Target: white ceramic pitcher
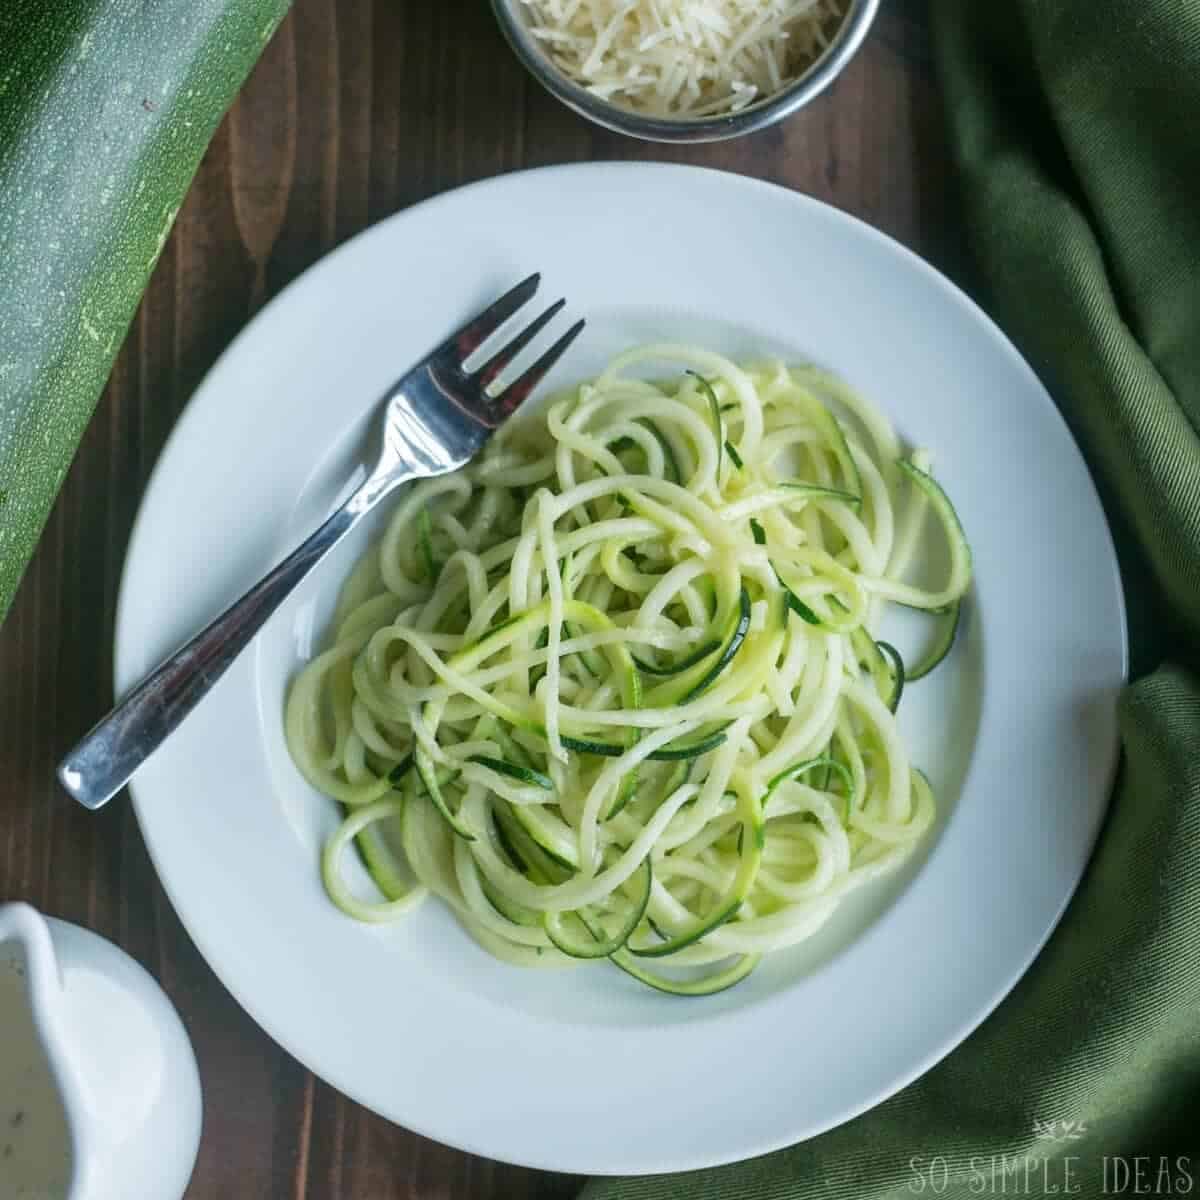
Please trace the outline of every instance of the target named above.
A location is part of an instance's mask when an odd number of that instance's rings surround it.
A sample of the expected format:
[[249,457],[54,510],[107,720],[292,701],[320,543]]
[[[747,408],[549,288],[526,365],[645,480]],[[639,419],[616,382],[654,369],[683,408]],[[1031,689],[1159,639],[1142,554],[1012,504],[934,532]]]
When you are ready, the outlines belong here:
[[201,1123],[200,1083],[193,1050],[176,1012],[153,978],[125,953],[96,934],[64,922],[46,919],[26,904],[0,905],[0,1198],[10,1200],[180,1200],[190,1178],[198,1147]]

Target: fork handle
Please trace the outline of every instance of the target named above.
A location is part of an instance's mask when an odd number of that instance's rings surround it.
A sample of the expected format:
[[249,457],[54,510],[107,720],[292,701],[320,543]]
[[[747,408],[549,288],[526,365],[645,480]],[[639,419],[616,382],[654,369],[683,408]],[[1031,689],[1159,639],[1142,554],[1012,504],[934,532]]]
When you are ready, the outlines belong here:
[[148,676],[71,750],[59,766],[58,777],[65,790],[88,809],[97,810],[108,802],[205,696],[291,592],[379,499],[383,492],[364,486],[256,585]]

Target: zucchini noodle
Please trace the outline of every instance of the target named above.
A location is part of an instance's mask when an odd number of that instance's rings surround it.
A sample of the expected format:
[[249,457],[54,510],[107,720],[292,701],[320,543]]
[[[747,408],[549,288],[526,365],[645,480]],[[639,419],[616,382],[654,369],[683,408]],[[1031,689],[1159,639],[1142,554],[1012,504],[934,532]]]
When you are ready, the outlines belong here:
[[[894,715],[906,677],[900,653],[868,632],[887,602],[947,615],[923,675],[947,652],[971,576],[971,553],[955,512],[920,450],[905,456],[887,418],[843,382],[813,366],[739,365],[703,349],[659,344],[624,353],[597,379],[504,427],[482,455],[460,473],[412,485],[344,589],[332,643],[293,680],[285,713],[288,747],[304,777],[341,806],[344,819],[322,858],[329,897],[353,919],[378,923],[398,919],[433,894],[443,899],[487,950],[516,965],[556,965],[605,958],[649,986],[680,995],[705,995],[743,980],[762,958],[813,935],[851,889],[898,865],[932,825],[936,804],[927,780],[911,764]],[[949,549],[946,580],[929,590],[904,579],[927,515],[938,522]],[[348,846],[354,843],[383,900],[358,898],[343,873]],[[674,371],[652,383],[639,375],[652,365]]]

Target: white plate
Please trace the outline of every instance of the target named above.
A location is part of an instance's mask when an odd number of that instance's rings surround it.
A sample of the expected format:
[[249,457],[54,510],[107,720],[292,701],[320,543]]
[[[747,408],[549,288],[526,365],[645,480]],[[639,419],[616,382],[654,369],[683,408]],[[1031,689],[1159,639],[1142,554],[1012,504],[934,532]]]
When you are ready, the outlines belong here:
[[661,1172],[733,1161],[809,1137],[870,1107],[931,1067],[991,1010],[1034,958],[1078,882],[1103,815],[1116,751],[1114,699],[1125,670],[1124,614],[1113,548],[1088,472],[1049,397],[1009,343],[964,295],[899,245],[833,209],[774,186],[693,168],[608,164],[513,174],[443,196],[377,225],[318,264],[265,309],[228,350],[198,391],[159,462],[134,533],[118,607],[116,681],[121,692],[284,554],[333,504],[365,453],[365,433],[384,387],[455,324],[532,269],[544,271],[544,296],[564,295],[590,325],[556,380],[593,373],[617,350],[650,338],[687,338],[740,356],[774,351],[821,360],[880,402],[908,437],[930,447],[976,551],[976,592],[960,643],[943,668],[905,694],[902,724],[940,794],[939,828],[911,870],[856,898],[813,943],[771,961],[734,990],[702,1001],[662,997],[609,968],[532,973],[493,962],[436,902],[389,929],[356,925],[327,902],[317,874],[318,847],[334,816],[289,763],[281,732],[285,682],[319,642],[339,585],[365,539],[340,547],[135,781],[136,812],[161,879],[190,934],[227,987],[270,1035],[330,1084],[390,1119],[431,1137],[492,1158],[575,1173]]

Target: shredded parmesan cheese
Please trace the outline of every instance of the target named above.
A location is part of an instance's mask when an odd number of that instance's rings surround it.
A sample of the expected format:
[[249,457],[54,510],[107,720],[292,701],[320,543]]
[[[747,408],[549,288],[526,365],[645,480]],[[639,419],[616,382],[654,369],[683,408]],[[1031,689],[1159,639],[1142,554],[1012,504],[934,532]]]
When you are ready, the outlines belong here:
[[542,43],[555,63],[572,79],[599,97],[649,116],[696,117],[737,111],[778,91],[798,77],[822,52],[844,13],[844,0],[522,0],[529,13],[531,34]]

